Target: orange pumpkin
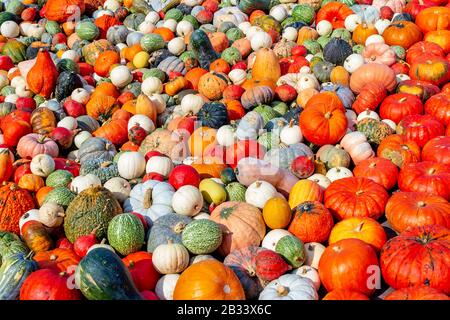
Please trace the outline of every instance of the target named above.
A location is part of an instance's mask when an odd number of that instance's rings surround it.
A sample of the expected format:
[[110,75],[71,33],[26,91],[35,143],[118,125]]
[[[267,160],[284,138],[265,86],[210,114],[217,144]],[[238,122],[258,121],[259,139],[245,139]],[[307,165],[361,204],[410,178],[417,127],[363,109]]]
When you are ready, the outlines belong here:
[[396,77],[394,72],[391,68],[386,65],[377,63],[367,63],[358,68],[355,72],[353,72],[350,78],[350,87],[352,91],[356,93],[360,93],[367,84],[376,82],[382,85],[386,90],[390,91],[394,90],[397,85]]
[[238,49],[243,59],[244,58],[245,58],[252,52],[251,45],[250,41],[246,38],[242,38],[232,42],[234,43],[230,46],[237,49]]
[[108,51],[101,52],[98,57],[96,61],[95,60],[94,69],[95,73],[103,77],[105,77],[109,74],[111,67],[115,64],[121,63],[120,62],[120,55],[116,52],[112,50],[106,50]]
[[115,98],[119,97],[120,94],[116,87],[111,83],[106,81],[97,85],[95,89],[90,98],[92,99],[94,97],[98,95],[103,95],[110,96]]
[[198,89],[198,84],[201,77],[203,75],[207,73],[208,73],[208,71],[204,69],[197,67],[198,68],[193,68],[188,71],[185,76],[185,78],[189,81],[192,86],[193,89],[196,90]]
[[193,264],[182,273],[176,284],[173,295],[173,300],[245,300],[245,293],[239,279],[231,269],[217,260],[209,259]]
[[355,29],[352,36],[352,40],[357,44],[361,44],[364,45],[366,41],[369,36],[378,34],[378,32],[376,28],[372,25],[363,24],[359,24]]
[[330,245],[335,243],[343,239],[355,238],[361,240],[370,245],[379,252],[388,239],[382,225],[375,220],[367,217],[352,217],[341,221],[336,224],[331,231],[330,236],[328,242]]
[[207,147],[213,146],[217,144],[216,137],[217,130],[212,128],[206,127],[201,127],[194,130],[194,131],[189,138],[188,142],[190,154],[195,157],[202,157],[205,153]]
[[36,200],[39,206],[42,206],[47,195],[52,189],[53,191],[53,187],[47,186],[45,186],[40,189],[39,189],[35,195]]
[[121,51],[121,56],[127,60],[128,61],[133,61],[134,56],[138,53],[142,51],[143,51],[143,49],[139,43],[137,43],[133,45],[132,46],[123,48]]
[[41,95],[46,98],[49,98],[53,92],[55,88],[58,77],[58,72],[56,67],[48,51],[41,49],[37,55],[36,62],[27,74],[27,83],[29,88],[33,93]]
[[13,163],[14,157],[10,156],[12,155],[8,148],[0,148],[0,183],[3,183],[4,181],[8,181],[12,174],[13,170]]
[[194,162],[191,165],[198,173],[202,179],[211,178],[220,178],[221,172],[228,166],[223,163],[223,160],[217,157],[209,156],[203,156],[205,157],[194,158]]
[[33,258],[38,264],[41,269],[54,269],[60,272],[65,272],[68,274],[74,274],[76,267],[81,259],[75,252],[69,249],[61,248],[57,248],[49,251],[42,251],[37,253]]
[[431,31],[425,34],[424,39],[426,41],[434,43],[438,45],[443,49],[446,54],[450,54],[450,31],[448,30],[440,30],[436,31]]
[[239,100],[229,99],[223,99],[222,101],[225,105],[227,109],[228,117],[230,121],[234,120],[238,120],[242,118],[245,114],[245,110]]
[[423,36],[421,31],[418,26],[413,23],[408,21],[395,21],[389,26],[385,29],[382,35],[385,40],[385,43],[391,46],[396,45],[400,46],[407,49],[411,46],[417,42],[421,41]]
[[127,141],[128,139],[127,121],[123,120],[113,120],[111,119],[106,122],[99,128],[93,132],[93,136],[97,137],[101,137],[106,139],[110,141],[115,145],[121,145]]
[[32,174],[26,174],[21,177],[19,181],[18,186],[24,189],[28,190],[32,192],[36,192],[44,186],[45,184],[44,180],[39,176]]
[[227,86],[229,81],[226,75],[221,73],[214,72],[210,72],[201,76],[198,85],[198,92],[206,97],[210,100],[218,100],[222,98],[223,92]]
[[418,57],[412,64],[409,71],[409,76],[414,80],[420,80],[427,81],[435,85],[439,86],[449,81],[450,79],[450,63],[446,58],[425,54]]
[[414,141],[409,139],[404,135],[394,134],[389,136],[382,140],[377,150],[377,156],[383,158],[389,159],[396,165],[400,168],[406,164],[420,161],[421,151],[420,146]]
[[289,204],[292,209],[296,208],[300,204],[307,201],[317,201],[321,202],[323,198],[323,189],[314,181],[307,179],[302,179],[297,182],[293,187],[289,195]]
[[369,300],[369,298],[365,295],[359,292],[350,290],[342,289],[336,289],[326,294],[323,300]]
[[49,20],[56,21],[60,23],[65,22],[66,20],[77,12],[82,15],[85,10],[85,5],[84,0],[48,0],[43,7],[41,11],[41,16],[43,16]]
[[86,105],[87,114],[97,120],[103,121],[107,121],[118,108],[118,106],[115,102],[115,98],[105,95],[99,94],[91,97]]
[[153,122],[155,125],[157,122],[157,111],[156,106],[149,97],[144,94],[141,94],[137,97],[136,102],[136,114],[140,114],[148,116]]
[[278,57],[274,51],[268,48],[260,48],[256,53],[255,60],[252,67],[252,79],[257,80],[263,81],[264,80],[270,81],[274,84],[271,87],[276,84],[281,75],[281,71]]
[[348,71],[342,66],[337,66],[331,71],[330,78],[331,82],[345,86],[349,86],[350,75]]
[[443,30],[450,30],[450,8],[446,7],[441,7],[435,6],[433,7],[425,8],[418,13],[415,19],[415,23],[420,29],[424,34],[430,31]]
[[222,73],[227,74],[230,72],[230,64],[229,66],[228,62],[221,58],[214,60],[210,65],[210,71],[218,72]]
[[346,4],[339,2],[329,2],[320,8],[317,13],[316,20],[316,24],[321,21],[325,20],[329,21],[332,25],[333,29],[344,28],[344,24],[345,20],[349,15],[353,14],[353,12]]
[[164,85],[164,90],[169,96],[173,96],[175,95],[182,90],[188,88],[189,84],[190,84],[188,80],[182,76],[179,76]]
[[229,41],[225,33],[221,32],[215,32],[211,33],[208,33],[208,36],[214,51],[220,53],[226,49],[229,45]]
[[164,27],[158,27],[160,28],[156,28],[153,32],[154,34],[158,34],[163,38],[165,42],[169,42],[171,40],[175,37],[174,33],[168,28]]
[[19,222],[20,218],[23,214],[29,210],[33,209],[35,207],[33,199],[28,190],[23,189],[19,187],[13,183],[8,183],[4,182],[0,188],[0,203],[2,204],[0,207],[0,230],[5,231],[13,232],[19,235]]

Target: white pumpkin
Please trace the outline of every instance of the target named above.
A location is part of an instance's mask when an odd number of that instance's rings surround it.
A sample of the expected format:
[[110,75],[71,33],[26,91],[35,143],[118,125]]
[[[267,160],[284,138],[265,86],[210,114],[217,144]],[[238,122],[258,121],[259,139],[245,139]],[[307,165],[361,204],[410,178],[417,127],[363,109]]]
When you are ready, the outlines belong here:
[[213,257],[214,256],[208,255],[196,255],[190,258],[189,266],[190,265],[206,260],[218,260]]
[[16,88],[19,87],[23,87],[27,85],[25,78],[21,76],[17,76],[12,79],[10,84],[11,86]]
[[265,207],[264,206],[269,199],[276,197],[277,191],[275,187],[269,183],[265,181],[256,181],[249,185],[245,193],[245,200],[246,202],[255,206],[261,209]]
[[307,178],[308,179],[314,181],[318,184],[323,188],[326,189],[331,183],[330,179],[325,176],[325,175],[317,173],[316,173]]
[[229,125],[225,125],[220,127],[217,131],[216,135],[216,139],[218,144],[226,147],[233,145],[236,140],[236,136],[235,134],[236,130],[233,126]]
[[16,87],[15,93],[16,93],[18,97],[32,97],[34,95],[31,91],[27,89],[25,85],[21,86]]
[[343,178],[352,177],[353,175],[352,171],[345,167],[333,167],[326,173],[326,177],[332,182]]
[[194,28],[192,24],[188,21],[180,21],[177,25],[176,32],[177,36],[182,37],[184,37],[194,31]]
[[154,11],[150,11],[146,16],[144,20],[147,21],[151,22],[152,24],[156,24],[160,19],[160,17],[158,13]]
[[71,49],[69,50],[64,51],[62,55],[61,54],[61,59],[69,59],[74,61],[75,62],[79,62],[80,58],[80,55],[76,52],[78,51],[72,50]]
[[78,123],[76,119],[74,117],[68,116],[62,119],[57,123],[57,127],[63,127],[69,130],[74,130],[78,127]]
[[178,56],[186,50],[186,45],[183,37],[177,37],[171,40],[170,40],[167,46],[168,46],[168,50],[173,54],[177,56]]
[[384,119],[381,121],[385,123],[390,127],[391,127],[394,132],[396,131],[396,123],[393,121],[389,119]]
[[131,191],[131,187],[128,181],[120,177],[114,177],[105,182],[104,187],[110,191],[117,200],[121,203],[123,203],[129,196]]
[[[32,23],[27,21],[24,21],[19,24],[19,33],[24,36],[28,35],[27,34],[27,31],[29,27],[30,27]],[[1,30],[0,33],[1,35]]]
[[45,31],[45,30],[44,26],[36,23],[37,24],[31,24],[27,29],[27,36],[29,37],[33,37],[39,39],[41,38]]
[[303,138],[300,127],[298,125],[294,125],[292,120],[287,126],[285,126],[281,129],[280,136],[280,141],[286,145],[290,145],[299,143],[303,141]]
[[241,69],[234,69],[229,72],[228,76],[233,83],[234,84],[239,85],[246,81],[247,79],[247,73],[245,70]]
[[204,102],[203,98],[197,95],[193,94],[187,94],[182,98],[180,106],[183,113],[183,114],[188,115],[193,115],[197,114],[200,110],[204,103]]
[[106,0],[103,5],[104,10],[105,9],[108,9],[114,12],[121,7],[121,4],[116,0]]
[[166,108],[166,102],[161,94],[152,94],[149,98],[153,103],[156,107],[157,114],[160,114],[164,112]]
[[138,31],[144,34],[148,34],[152,33],[155,29],[155,26],[151,21],[145,20],[139,25],[138,30]]
[[346,134],[341,140],[340,144],[350,155],[354,163],[357,164],[364,160],[368,159],[374,156],[375,154],[371,146],[367,141],[366,136],[362,132],[357,131]]
[[169,243],[160,245],[153,251],[152,256],[152,261],[156,271],[162,274],[168,274],[179,273],[183,271],[188,267],[189,263],[189,254],[187,249],[181,244],[173,243],[169,239]]
[[325,250],[325,246],[320,243],[315,242],[305,243],[306,260],[304,265],[312,267],[318,270],[320,259],[322,255]]
[[298,276],[309,279],[313,284],[317,292],[317,290],[319,290],[321,283],[318,271],[314,268],[310,266],[305,266],[305,265],[291,271],[292,274],[300,275]]
[[263,48],[270,48],[272,45],[272,39],[269,34],[263,31],[258,31],[252,36],[250,41],[251,43],[251,47],[255,52],[260,49]]
[[46,226],[51,228],[55,228],[60,226],[63,223],[65,214],[63,208],[57,204],[51,202],[47,202],[42,205],[39,209],[39,221]]
[[116,66],[118,67],[114,67],[110,73],[110,77],[111,81],[116,87],[121,88],[125,87],[127,85],[132,81],[133,77],[129,68],[125,66]]
[[20,97],[16,94],[10,94],[5,97],[5,101],[3,102],[7,102],[15,104],[17,100]]
[[277,86],[280,86],[284,84],[287,84],[295,88],[298,93],[306,89],[311,88],[318,90],[320,89],[320,85],[317,79],[313,74],[303,73],[289,73],[284,75],[279,78],[277,82]]
[[19,221],[19,226],[21,236],[22,234],[22,229],[23,225],[29,221],[40,221],[39,218],[39,210],[37,209],[31,209],[23,214],[20,218]]
[[184,185],[177,190],[174,194],[172,200],[172,206],[175,212],[182,215],[189,216],[194,216],[199,213],[203,206],[203,198],[199,189],[194,186],[188,185]]
[[175,190],[169,183],[152,180],[148,180],[143,183],[137,184],[131,190],[129,198],[124,201],[123,207],[125,212],[136,212],[149,218],[153,221],[166,214],[174,212],[172,205],[172,200]]
[[158,173],[167,178],[174,167],[172,160],[170,158],[163,156],[153,156],[147,161],[146,168],[146,173]]
[[33,158],[30,164],[30,168],[32,173],[41,177],[46,177],[55,170],[55,162],[52,157],[46,154],[40,154],[33,157]]
[[366,110],[366,111],[361,112],[357,117],[356,121],[358,122],[364,119],[368,118],[378,120],[380,120],[380,118],[378,114],[374,111],[370,110]]
[[140,152],[134,151],[130,151],[124,153],[120,156],[117,164],[118,168],[119,175],[125,179],[129,180],[137,178],[142,177],[145,171],[146,167],[146,162],[144,156]]
[[288,235],[292,235],[290,232],[284,229],[273,229],[266,234],[262,241],[261,247],[274,251],[277,244],[279,240],[283,237]]
[[347,72],[352,73],[356,71],[359,68],[365,63],[364,58],[361,54],[353,53],[346,58],[343,65]]
[[75,135],[74,139],[74,143],[77,148],[80,148],[81,144],[88,139],[92,137],[92,135],[90,132],[86,131],[82,131]]
[[246,21],[242,22],[238,25],[239,30],[240,29],[246,36],[252,26],[250,22]]
[[210,219],[210,215],[209,214],[204,212],[201,212],[192,218],[195,220],[206,219]]
[[286,9],[283,5],[276,5],[271,8],[269,14],[271,16],[276,20],[280,22],[282,22],[288,15],[288,13]]
[[[2,23],[0,28],[0,32],[4,37],[11,38],[15,38],[19,36],[20,32],[19,26],[16,22],[12,21],[6,21]],[[31,26],[31,25],[26,29],[28,30]]]
[[101,181],[96,175],[92,174],[88,174],[84,176],[78,176],[73,179],[70,184],[70,190],[75,193],[79,193],[78,194],[87,189],[94,186],[101,186]]
[[90,95],[89,91],[87,89],[83,88],[78,88],[74,90],[71,95],[71,99],[84,105],[89,101]]
[[386,19],[380,19],[375,22],[374,26],[377,30],[379,34],[383,34],[383,33],[388,26],[390,26],[391,23],[390,20]]
[[156,284],[155,291],[156,294],[160,300],[173,300],[173,293],[175,289],[178,280],[180,276],[179,274],[167,274],[165,275],[164,275],[158,280]]
[[356,28],[358,25],[362,24],[362,19],[359,15],[355,14],[350,14],[352,15],[347,16],[344,22],[344,25],[347,30],[351,32],[353,32]]
[[377,34],[373,34],[368,37],[365,42],[365,46],[367,46],[371,44],[384,44],[385,42],[385,40],[381,35]]
[[141,91],[148,96],[150,96],[157,93],[162,93],[163,87],[162,83],[160,79],[156,77],[151,76],[143,80],[141,87]]
[[153,122],[148,116],[140,114],[136,114],[131,117],[128,122],[127,129],[130,130],[133,126],[138,125],[144,129],[147,133],[151,133],[155,130],[155,126]]
[[259,295],[259,300],[318,300],[318,295],[312,281],[306,278],[301,277],[295,274],[286,274],[269,283]]
[[330,35],[333,30],[333,27],[331,23],[327,20],[323,20],[318,23],[317,22],[316,29],[317,33],[321,36],[325,36]]
[[282,37],[289,41],[296,41],[298,34],[297,29],[296,29],[292,27],[289,27],[285,28],[282,34]]

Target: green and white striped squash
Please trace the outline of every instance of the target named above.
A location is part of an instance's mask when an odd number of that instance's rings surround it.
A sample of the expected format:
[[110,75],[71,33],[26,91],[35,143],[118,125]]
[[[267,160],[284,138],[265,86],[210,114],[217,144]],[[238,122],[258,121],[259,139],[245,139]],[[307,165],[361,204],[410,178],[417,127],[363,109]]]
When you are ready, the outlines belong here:
[[222,242],[222,231],[219,225],[215,222],[211,220],[207,219],[198,219],[200,220],[195,220],[188,224],[182,233],[182,243],[191,253],[196,254],[206,254],[214,252],[218,248]]
[[67,187],[74,177],[72,173],[66,170],[57,170],[53,172],[46,178],[46,185],[52,187]]
[[277,243],[275,247],[275,251],[281,255],[292,267],[297,268],[304,264],[306,260],[306,253],[304,245],[302,241],[296,237],[292,235],[286,235],[280,239]]
[[165,42],[161,35],[157,34],[145,34],[140,40],[140,44],[142,48],[146,51],[150,53],[156,51],[165,47]]
[[76,26],[75,31],[78,36],[83,40],[91,41],[95,39],[99,36],[100,32],[98,27],[92,22],[88,20],[84,20],[86,21],[80,21]]
[[127,255],[137,251],[141,248],[144,243],[145,231],[142,223],[138,217],[130,213],[124,213],[116,216],[110,221],[107,232],[108,243],[118,252],[123,255]]

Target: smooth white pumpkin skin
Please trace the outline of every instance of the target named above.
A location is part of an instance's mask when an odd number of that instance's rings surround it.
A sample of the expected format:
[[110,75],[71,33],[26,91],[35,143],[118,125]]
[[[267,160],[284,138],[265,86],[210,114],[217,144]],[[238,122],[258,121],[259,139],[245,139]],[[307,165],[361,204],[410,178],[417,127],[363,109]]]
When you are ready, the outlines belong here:
[[120,156],[117,164],[119,173],[122,178],[129,180],[141,177],[145,171],[146,165],[144,156],[140,152],[130,151],[124,153]]
[[173,300],[173,293],[175,289],[178,280],[180,276],[179,274],[166,274],[161,277],[157,282],[155,289],[156,294],[160,300]]
[[300,267],[291,271],[292,274],[295,274],[308,279],[312,281],[317,292],[317,290],[319,290],[321,283],[318,271],[314,268],[310,266],[308,266],[304,265]]
[[114,177],[105,182],[104,187],[110,191],[117,200],[121,203],[122,203],[128,198],[131,191],[131,187],[128,181],[120,177]]
[[178,189],[173,196],[172,201],[172,206],[175,212],[182,215],[189,216],[194,216],[198,214],[202,208],[203,204],[203,198],[198,188],[190,185],[185,185]]
[[324,175],[323,174],[315,173],[306,179],[311,180],[315,182],[321,186],[322,188],[326,189],[331,183],[330,179]]
[[147,162],[146,167],[145,169],[146,173],[158,173],[167,178],[174,167],[172,160],[170,158],[162,156],[152,156]]
[[290,232],[284,229],[273,229],[267,233],[263,239],[261,246],[264,248],[274,251],[277,244],[279,240],[283,237],[287,235],[292,235]]
[[320,243],[315,242],[305,243],[306,260],[304,265],[312,267],[318,270],[319,262],[322,255],[325,250],[325,246]]
[[330,179],[331,182],[341,179],[349,177],[352,177],[353,175],[352,171],[347,168],[343,167],[335,167],[333,168],[332,168],[327,172],[326,177]]
[[156,271],[162,274],[167,274],[180,273],[188,267],[189,263],[189,252],[182,244],[172,243],[158,245],[152,254],[152,261]]
[[70,190],[73,192],[78,194],[90,187],[97,186],[102,186],[101,181],[96,175],[92,174],[88,174],[84,176],[78,176],[73,179],[70,185]]
[[265,203],[270,199],[276,197],[277,193],[278,193],[276,189],[269,183],[265,181],[256,181],[249,185],[245,193],[245,198],[246,202],[255,206],[260,209],[264,208]]

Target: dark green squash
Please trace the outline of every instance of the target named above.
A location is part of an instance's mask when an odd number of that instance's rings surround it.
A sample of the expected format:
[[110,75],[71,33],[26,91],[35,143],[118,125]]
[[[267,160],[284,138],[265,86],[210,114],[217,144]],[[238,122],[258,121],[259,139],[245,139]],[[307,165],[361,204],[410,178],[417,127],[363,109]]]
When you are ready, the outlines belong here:
[[223,103],[217,102],[205,103],[200,110],[197,115],[197,120],[201,122],[202,126],[206,126],[212,128],[217,129],[224,125],[228,122],[228,115],[226,107]]
[[80,262],[77,267],[75,274],[75,283],[85,297],[89,300],[144,300],[134,284],[128,269],[117,254],[106,248],[99,247],[91,250]]
[[62,71],[64,72],[61,72],[58,78],[55,91],[55,97],[57,101],[61,101],[67,97],[69,97],[75,89],[83,87],[83,85],[80,79],[76,73],[67,71]]
[[312,69],[314,76],[322,83],[329,82],[330,80],[331,71],[333,70],[334,66],[331,62],[324,61],[320,61],[316,63],[315,63]]
[[269,9],[270,4],[271,0],[240,0],[238,6],[239,9],[243,12],[247,14],[251,14],[253,11],[257,10],[268,11]]
[[19,296],[20,289],[23,283],[28,276],[34,271],[38,269],[38,263],[31,259],[30,255],[22,252],[18,252],[10,255],[5,258],[0,269],[0,300],[16,300]]
[[17,253],[21,253],[28,254],[29,250],[25,243],[15,234],[10,232],[4,231],[0,231],[0,266],[4,258],[5,260],[9,255]]
[[199,61],[200,65],[203,69],[209,70],[210,63],[219,58],[219,55],[215,52],[209,39],[207,35],[204,31],[200,30],[195,30],[191,35],[189,44],[192,50],[195,54],[198,61]]
[[70,72],[79,73],[79,66],[74,60],[70,59],[61,59],[57,64],[56,66],[59,73],[66,71]]
[[4,12],[0,12],[0,27],[4,22],[9,21],[13,21],[17,23],[21,20],[16,16],[16,15],[12,13],[7,11],[2,11]]
[[347,41],[339,38],[331,38],[324,47],[323,54],[325,60],[332,63],[336,65],[342,65],[347,57],[353,53],[352,48]]
[[15,104],[14,104],[10,102],[4,102],[0,103],[0,117],[6,116],[8,114],[15,110],[16,108]]

